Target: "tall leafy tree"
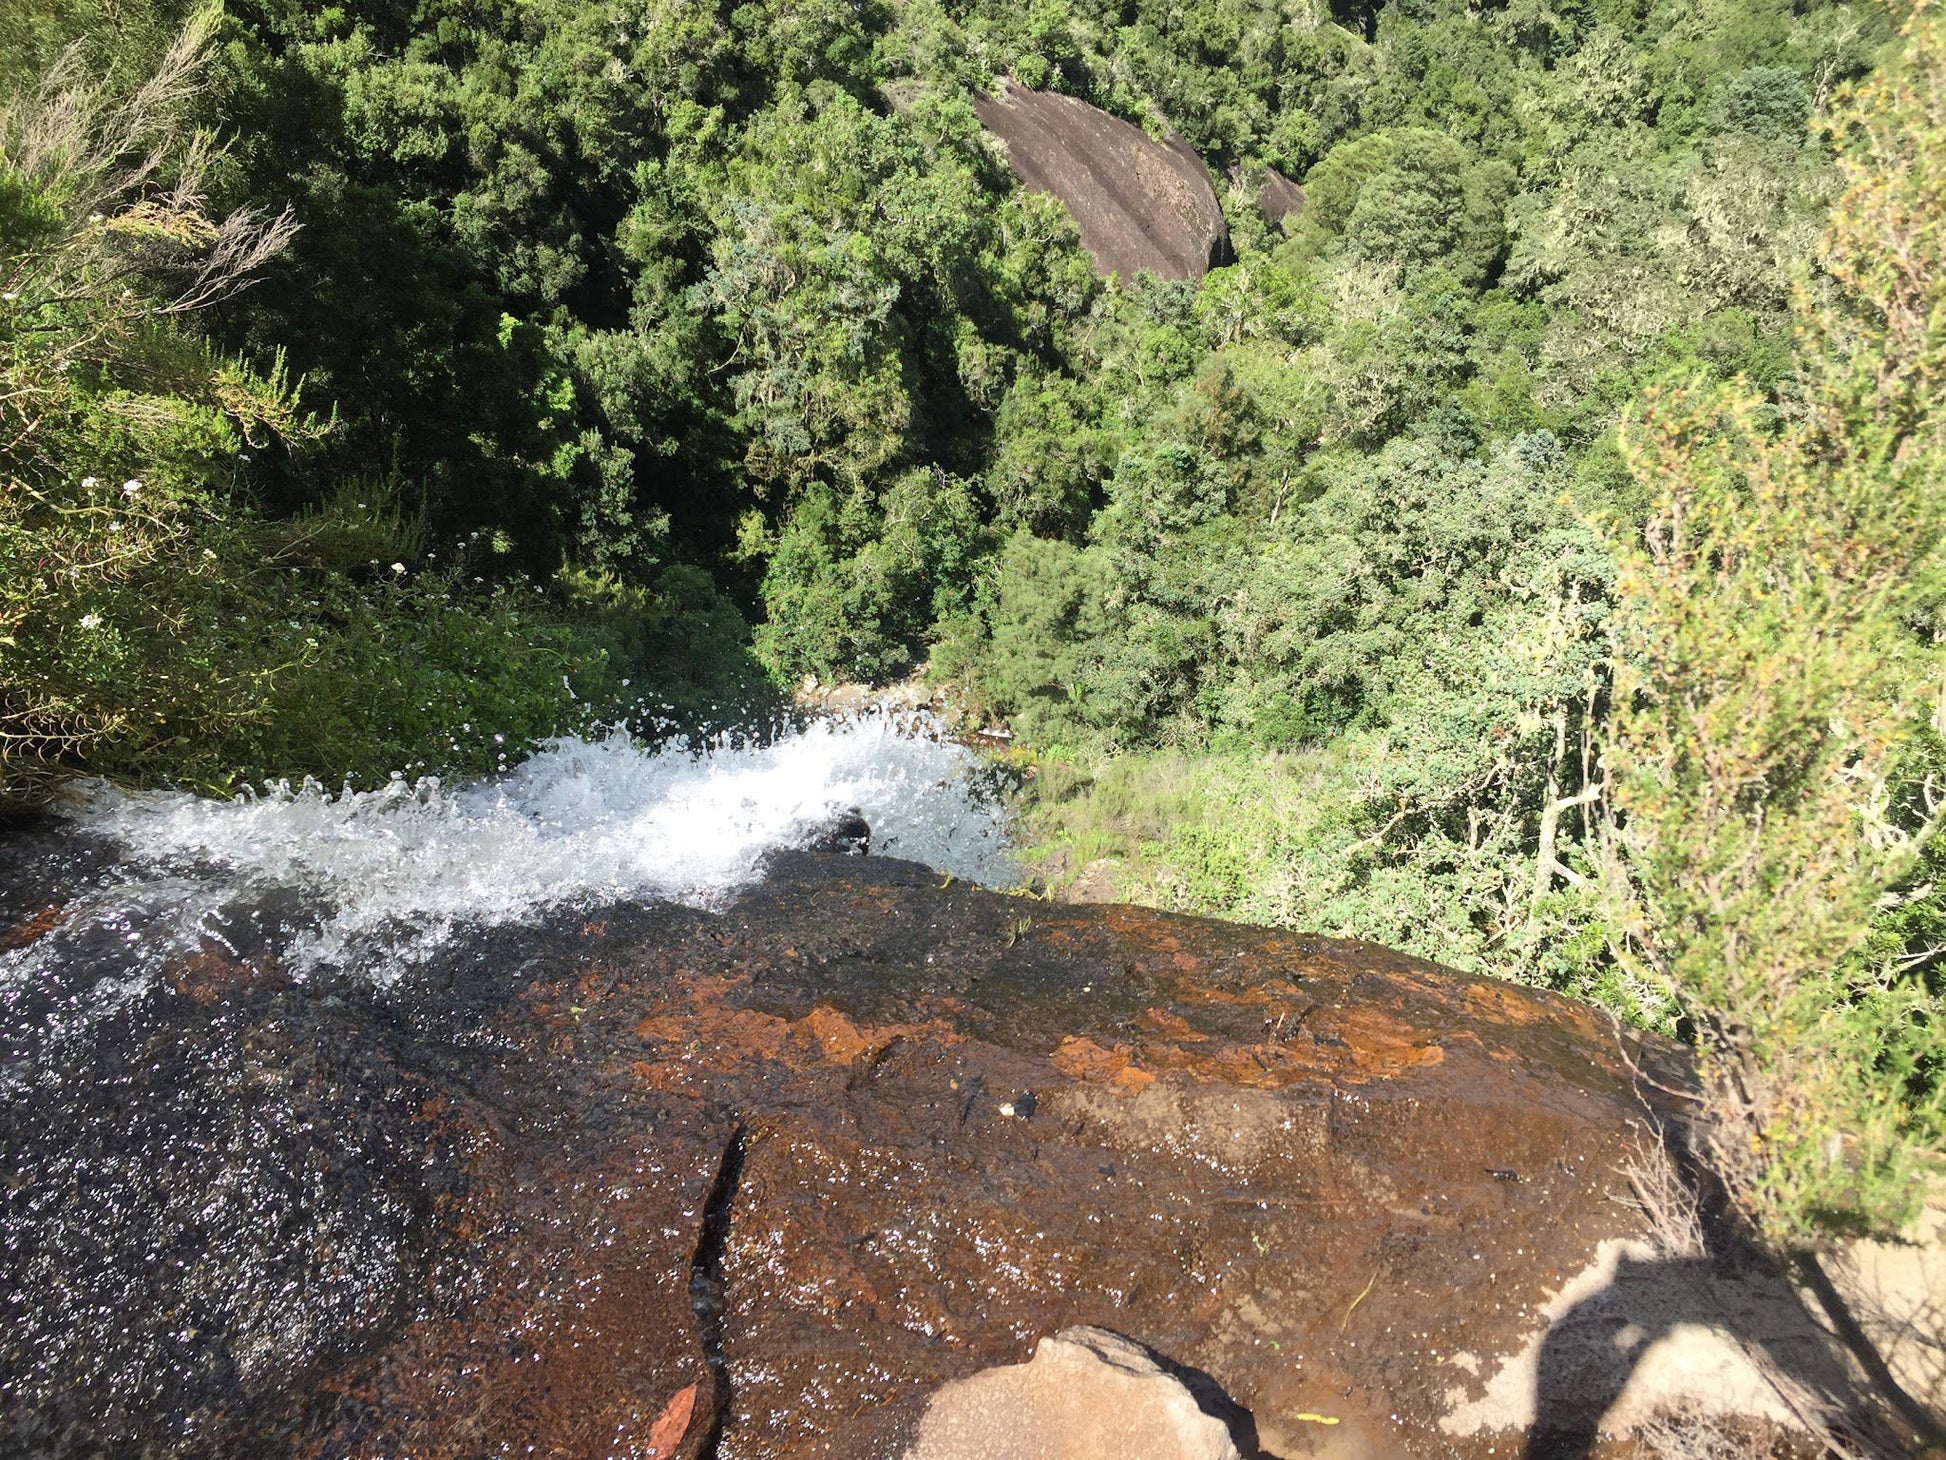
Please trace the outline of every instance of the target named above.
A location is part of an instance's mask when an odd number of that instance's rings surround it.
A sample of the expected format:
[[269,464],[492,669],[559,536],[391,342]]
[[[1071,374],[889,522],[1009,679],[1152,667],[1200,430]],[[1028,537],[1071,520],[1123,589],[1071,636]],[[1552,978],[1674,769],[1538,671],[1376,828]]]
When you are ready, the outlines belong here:
[[1849,185],[1836,204],[1818,257],[1829,287],[1800,286],[1800,386],[1782,419],[1744,386],[1678,389],[1656,396],[1629,431],[1631,464],[1655,496],[1646,537],[1618,541],[1617,711],[1606,745],[1627,882],[1624,955],[1672,990],[1696,1025],[1714,1163],[1774,1237],[1805,1240],[1850,1219],[1897,1220],[1912,1197],[1915,1163],[1937,1130],[1918,1120],[1890,1066],[1915,1042],[1937,1043],[1942,1006],[1926,981],[1856,957],[1882,901],[1932,828],[1930,781],[1917,824],[1899,817],[1898,757],[1940,698],[1934,617],[1946,513],[1936,486],[1946,462],[1946,239],[1939,167],[1946,150],[1946,28],[1924,10],[1910,21],[1901,66],[1850,95],[1831,122]]

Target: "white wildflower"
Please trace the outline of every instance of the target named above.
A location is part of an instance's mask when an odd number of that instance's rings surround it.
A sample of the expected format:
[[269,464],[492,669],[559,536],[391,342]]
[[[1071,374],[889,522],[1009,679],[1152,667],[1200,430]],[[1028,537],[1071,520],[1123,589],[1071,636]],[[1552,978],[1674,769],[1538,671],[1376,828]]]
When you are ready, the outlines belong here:
[[83,616],[79,621],[79,625],[82,629],[91,631],[100,627],[102,621],[99,615],[90,613]]
[[94,490],[99,484],[98,478],[91,476],[83,478],[80,484],[84,490]]
[[391,572],[395,575],[402,575],[405,571],[405,565],[401,562],[393,562],[390,566]]
[[125,497],[132,498],[139,494],[143,485],[140,480],[131,479],[123,483],[122,492]]

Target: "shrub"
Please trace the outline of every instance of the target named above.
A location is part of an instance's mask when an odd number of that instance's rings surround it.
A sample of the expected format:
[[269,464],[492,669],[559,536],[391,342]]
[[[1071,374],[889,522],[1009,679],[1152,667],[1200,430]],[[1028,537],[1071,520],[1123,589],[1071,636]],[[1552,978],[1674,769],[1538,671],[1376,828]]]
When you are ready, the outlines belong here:
[[36,96],[0,112],[0,803],[33,803],[77,771],[222,789],[265,773],[376,777],[410,765],[486,771],[524,741],[621,708],[630,652],[613,619],[570,614],[558,598],[514,583],[490,589],[458,559],[433,570],[419,560],[425,532],[394,487],[341,486],[322,509],[290,522],[264,522],[243,492],[253,454],[299,447],[319,433],[278,368],[258,373],[220,355],[184,324],[199,310],[240,290],[291,235],[288,218],[205,212],[202,184],[214,157],[207,139],[184,126],[211,20],[194,19],[132,93],[89,79],[71,49]]
[[1899,817],[1897,766],[1941,672],[1933,636],[1910,631],[1927,607],[1946,527],[1940,378],[1946,354],[1946,29],[1924,10],[1910,21],[1904,70],[1857,90],[1831,124],[1850,184],[1832,214],[1820,256],[1826,279],[1799,290],[1801,399],[1782,417],[1742,385],[1676,388],[1652,397],[1627,433],[1632,469],[1656,497],[1645,538],[1618,536],[1616,715],[1607,740],[1619,956],[1681,1001],[1696,1029],[1713,1163],[1774,1240],[1804,1243],[1849,1225],[1894,1225],[1906,1215],[1927,1153],[1914,1102],[1912,1042],[1941,1045],[1938,996],[1894,965],[1857,957],[1883,898],[1908,868],[1932,821]]

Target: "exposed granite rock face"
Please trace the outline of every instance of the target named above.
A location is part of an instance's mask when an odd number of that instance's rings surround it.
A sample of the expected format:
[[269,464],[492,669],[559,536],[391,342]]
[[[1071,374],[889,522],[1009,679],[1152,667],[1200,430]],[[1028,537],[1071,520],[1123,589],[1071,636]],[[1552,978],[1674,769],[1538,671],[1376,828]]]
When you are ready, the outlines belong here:
[[[1615,1168],[1638,1136],[1634,1059],[1667,1085],[1684,1077],[1668,1046],[1625,1039],[1587,1007],[1364,946],[1119,907],[1057,907],[953,885],[910,863],[793,853],[727,912],[622,907],[478,935],[384,989],[354,978],[295,984],[271,960],[212,946],[63,1050],[65,1081],[16,1084],[1,1113],[0,1448],[11,1454],[467,1459],[488,1456],[885,1460],[913,1444],[933,1394],[1079,1324],[1122,1333],[1210,1387],[1241,1454],[1472,1460],[1518,1451],[1526,1427],[1592,1446],[1618,1367],[1577,1368],[1576,1349],[1543,1343],[1548,1304],[1636,1229]],[[60,937],[61,911],[24,906],[12,941]],[[1558,1326],[1621,1323],[1628,1315],[1578,1303]],[[1665,1288],[1707,1287],[1707,1262],[1670,1270]]]
[[1232,258],[1227,226],[1203,161],[1178,135],[1160,143],[1134,125],[1075,98],[1007,83],[995,94],[978,94],[973,101],[982,124],[1005,144],[1011,166],[1025,187],[1060,198],[1076,220],[1085,246],[1101,272],[1128,279],[1142,269],[1167,279],[1197,279]]
[[1301,213],[1305,203],[1303,188],[1275,168],[1266,168],[1257,193],[1258,206],[1268,222],[1278,225]]
[[1068,1329],[1041,1341],[1029,1363],[999,1366],[948,1384],[932,1397],[920,1422],[918,1436],[904,1460],[1227,1460],[1240,1460],[1231,1433],[1218,1418],[1201,1410],[1192,1391],[1137,1344],[1106,1330],[1084,1326]]
[[1275,228],[1302,212],[1305,201],[1303,188],[1273,166],[1247,169],[1234,163],[1229,166],[1227,177],[1234,188],[1253,189],[1257,208],[1266,223]]

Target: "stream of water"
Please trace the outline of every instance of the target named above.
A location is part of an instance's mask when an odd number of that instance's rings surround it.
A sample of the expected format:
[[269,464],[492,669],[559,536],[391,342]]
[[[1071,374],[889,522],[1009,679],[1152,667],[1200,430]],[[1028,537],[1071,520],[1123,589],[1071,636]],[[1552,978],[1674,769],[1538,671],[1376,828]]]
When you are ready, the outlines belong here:
[[[467,933],[536,921],[567,907],[659,902],[719,908],[757,878],[770,851],[803,844],[854,807],[870,824],[872,852],[921,862],[963,880],[1004,887],[1016,879],[1000,804],[982,780],[978,758],[923,714],[875,714],[818,720],[763,741],[728,737],[645,748],[624,735],[551,741],[502,777],[452,788],[430,779],[333,794],[312,782],[221,802],[186,794],[125,794],[98,787],[49,829],[0,846],[0,1100],[89,1067],[95,1025],[150,989],[161,970],[207,954],[302,981],[322,974],[383,988]],[[52,925],[30,937],[4,935],[37,917]]]
[[[398,778],[379,790],[330,792],[313,782],[222,802],[180,793],[130,795],[99,788],[69,812],[15,880],[67,905],[55,935],[0,955],[0,1016],[64,955],[88,963],[101,998],[137,985],[158,957],[177,956],[211,938],[234,956],[273,951],[288,970],[360,967],[378,981],[447,941],[458,927],[512,924],[563,904],[661,900],[718,907],[758,876],[766,852],[803,843],[854,807],[870,825],[873,853],[919,861],[964,880],[1003,887],[1017,880],[998,800],[982,785],[977,758],[924,715],[873,714],[820,720],[762,742],[730,737],[644,749],[625,735],[551,741],[505,775],[467,786]],[[25,915],[28,887],[15,886],[12,913]],[[80,847],[94,852],[94,867],[71,856]]]

